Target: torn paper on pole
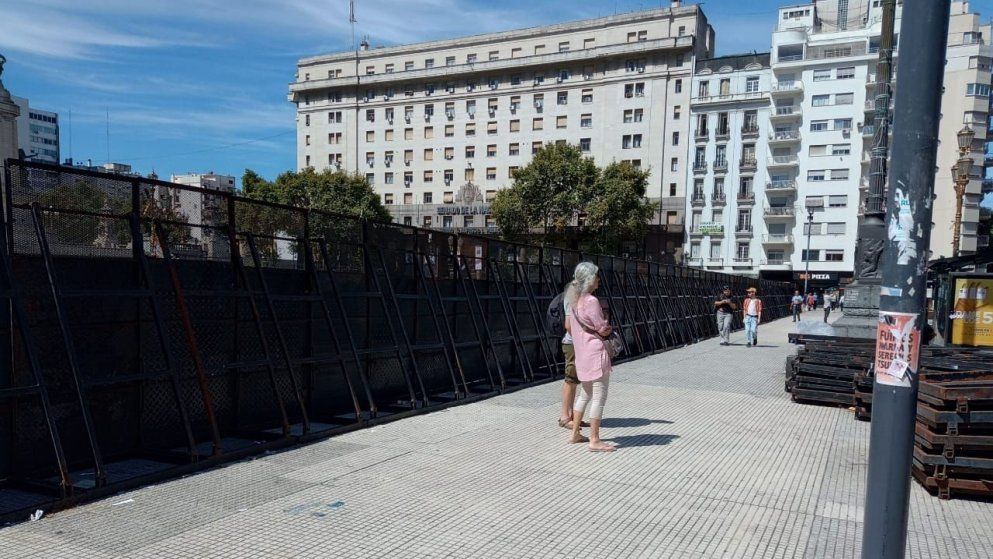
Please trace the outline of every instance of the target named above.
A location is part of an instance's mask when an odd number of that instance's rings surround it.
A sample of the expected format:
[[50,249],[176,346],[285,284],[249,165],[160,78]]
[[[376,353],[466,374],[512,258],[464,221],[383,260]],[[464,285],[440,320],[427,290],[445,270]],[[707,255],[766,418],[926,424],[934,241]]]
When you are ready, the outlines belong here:
[[911,259],[917,258],[917,251],[916,242],[911,234],[914,223],[913,212],[910,201],[902,188],[895,188],[894,198],[899,209],[896,216],[891,216],[888,231],[889,239],[896,244],[898,252],[897,265],[909,265]]
[[920,344],[920,331],[916,324],[917,314],[885,311],[880,311],[878,320],[875,365],[876,382],[885,385],[911,387],[911,375],[917,373]]

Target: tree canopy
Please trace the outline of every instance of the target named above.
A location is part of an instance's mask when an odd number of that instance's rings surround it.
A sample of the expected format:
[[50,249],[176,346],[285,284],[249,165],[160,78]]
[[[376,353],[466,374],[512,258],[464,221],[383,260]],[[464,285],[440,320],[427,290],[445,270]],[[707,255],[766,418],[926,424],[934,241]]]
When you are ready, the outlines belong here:
[[493,202],[491,211],[504,236],[513,239],[522,239],[534,233],[540,233],[553,240],[563,234],[568,227],[578,225],[580,216],[585,217],[585,225],[579,229],[579,238],[601,250],[614,245],[619,241],[642,236],[657,206],[646,199],[648,172],[636,168],[629,163],[611,163],[601,169],[575,145],[543,145],[528,165],[514,172],[512,187],[499,191]]

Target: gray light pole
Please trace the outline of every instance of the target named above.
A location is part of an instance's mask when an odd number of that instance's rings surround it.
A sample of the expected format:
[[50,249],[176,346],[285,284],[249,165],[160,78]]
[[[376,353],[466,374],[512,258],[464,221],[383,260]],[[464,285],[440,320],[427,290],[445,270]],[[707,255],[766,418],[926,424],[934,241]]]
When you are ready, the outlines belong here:
[[812,224],[814,213],[814,208],[809,206],[807,208],[808,217],[807,224],[807,245],[805,263],[804,286],[803,295],[806,297],[808,290],[810,259],[810,248],[812,233]]
[[905,555],[918,380],[918,359],[922,332],[926,323],[926,269],[932,224],[932,200],[950,0],[905,0],[900,41],[913,51],[900,59],[894,121],[886,218],[887,230],[881,264],[882,278],[877,333],[877,345],[862,552],[863,559],[902,559]]

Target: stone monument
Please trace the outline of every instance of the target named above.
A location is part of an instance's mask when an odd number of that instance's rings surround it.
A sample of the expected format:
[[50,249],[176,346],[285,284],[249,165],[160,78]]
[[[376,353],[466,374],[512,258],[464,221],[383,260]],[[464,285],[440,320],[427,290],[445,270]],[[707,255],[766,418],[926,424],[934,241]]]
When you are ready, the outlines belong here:
[[6,159],[18,157],[18,143],[16,119],[20,114],[20,109],[13,101],[9,92],[4,86],[2,79],[3,69],[7,59],[0,53],[0,185],[5,189],[5,171]]

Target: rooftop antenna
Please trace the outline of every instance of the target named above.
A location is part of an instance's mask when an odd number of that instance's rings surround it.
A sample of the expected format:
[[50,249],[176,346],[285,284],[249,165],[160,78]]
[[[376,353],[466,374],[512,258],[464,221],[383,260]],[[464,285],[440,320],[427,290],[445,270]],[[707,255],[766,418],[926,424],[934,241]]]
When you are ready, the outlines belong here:
[[73,158],[73,153],[72,130],[72,111],[70,105],[68,113],[68,129],[69,151],[69,159],[72,160]]
[[109,107],[105,107],[106,113],[106,159],[107,163],[111,162],[110,154],[111,150],[110,145],[110,126]]
[[349,20],[351,31],[351,45],[353,50],[356,50],[355,37],[355,24],[357,21],[355,15],[355,4],[354,0],[349,0]]

